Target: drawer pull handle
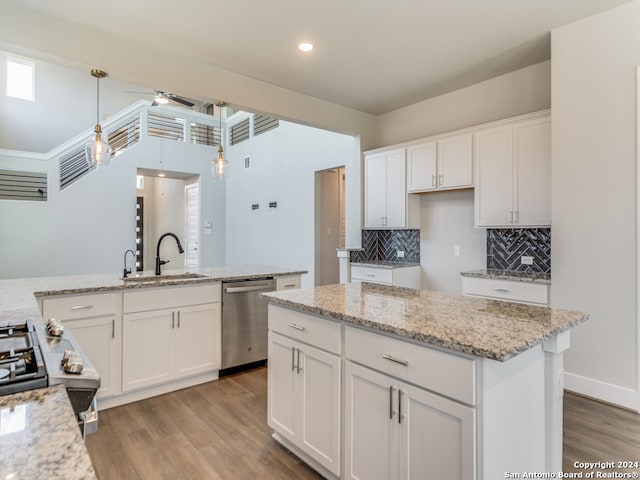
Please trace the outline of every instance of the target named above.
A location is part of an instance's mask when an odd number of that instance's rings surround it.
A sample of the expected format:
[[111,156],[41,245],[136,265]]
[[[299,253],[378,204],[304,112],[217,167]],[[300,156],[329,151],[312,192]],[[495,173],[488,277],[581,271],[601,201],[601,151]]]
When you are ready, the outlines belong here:
[[72,305],[71,310],[80,310],[93,308],[93,305],[80,305],[78,306],[73,306]]
[[284,288],[293,288],[297,286],[296,284],[288,284],[284,285]]
[[375,276],[375,274],[366,274],[366,276],[370,278],[374,278]]
[[408,366],[409,364],[409,362],[405,360],[400,360],[393,357],[389,355],[385,354],[383,354],[382,357],[383,358],[392,362],[403,365],[404,366]]
[[494,288],[494,291],[504,293],[510,293],[510,290],[505,288]]
[[306,328],[302,326],[300,326],[296,324],[290,323],[291,324],[287,324],[292,328],[302,331],[306,330]]

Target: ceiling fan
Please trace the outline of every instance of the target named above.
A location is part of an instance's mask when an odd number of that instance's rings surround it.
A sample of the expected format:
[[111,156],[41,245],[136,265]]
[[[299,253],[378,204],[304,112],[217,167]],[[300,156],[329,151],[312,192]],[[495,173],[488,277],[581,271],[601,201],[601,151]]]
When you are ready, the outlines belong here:
[[154,100],[151,106],[162,104],[166,104],[170,101],[172,101],[192,108],[195,104],[185,98],[179,96],[172,93],[159,90],[142,91],[130,90],[122,90],[122,92],[128,93],[132,93],[154,95]]

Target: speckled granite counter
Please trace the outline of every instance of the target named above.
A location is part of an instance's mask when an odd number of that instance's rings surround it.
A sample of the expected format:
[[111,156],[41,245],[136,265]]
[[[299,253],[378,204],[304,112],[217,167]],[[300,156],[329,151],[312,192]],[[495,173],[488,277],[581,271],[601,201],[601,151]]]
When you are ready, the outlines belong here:
[[580,312],[540,307],[433,292],[365,283],[359,284],[353,283],[263,294],[272,303],[389,333],[405,338],[475,355],[480,357],[504,361],[586,320],[588,315]]
[[385,261],[380,260],[380,261],[353,262],[351,262],[351,266],[365,266],[381,268],[387,268],[391,269],[396,268],[404,268],[411,267],[420,266],[420,263],[410,262],[397,262]]
[[[273,267],[253,266],[238,266],[234,267],[217,267],[197,270],[193,272],[203,276],[199,278],[167,280],[167,276],[178,274],[183,270],[167,270],[163,272],[164,281],[160,282],[124,282],[119,274],[97,274],[0,280],[0,323],[7,320],[28,319],[37,325],[42,322],[35,296],[44,296],[70,294],[79,294],[163,286],[194,284],[246,279],[260,277],[277,277],[303,274],[308,272],[301,270],[291,270]],[[143,272],[142,276],[148,276],[153,277],[153,272]]]
[[2,439],[0,462],[0,478],[5,479],[44,479],[87,480],[96,478],[95,473],[77,425],[71,405],[63,385],[28,391],[0,397],[0,435]]
[[485,269],[478,270],[461,272],[462,276],[470,277],[494,279],[502,280],[517,281],[533,283],[538,283],[550,285],[551,283],[551,275],[542,273],[518,272],[505,270]]

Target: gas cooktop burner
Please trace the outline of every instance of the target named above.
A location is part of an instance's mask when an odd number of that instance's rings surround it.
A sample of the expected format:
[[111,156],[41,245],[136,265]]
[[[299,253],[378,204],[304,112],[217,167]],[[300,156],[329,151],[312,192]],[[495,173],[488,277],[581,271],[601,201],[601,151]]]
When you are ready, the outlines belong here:
[[47,385],[47,379],[46,370],[36,333],[32,325],[27,322],[20,322],[10,323],[0,324],[0,395],[44,387]]

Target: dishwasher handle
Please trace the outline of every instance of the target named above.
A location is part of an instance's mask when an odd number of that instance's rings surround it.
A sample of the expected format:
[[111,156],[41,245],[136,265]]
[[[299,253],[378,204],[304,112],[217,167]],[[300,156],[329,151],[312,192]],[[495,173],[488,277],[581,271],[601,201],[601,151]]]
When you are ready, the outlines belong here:
[[264,291],[266,292],[275,290],[273,288],[267,285],[256,285],[258,286],[235,287],[229,287],[225,288],[225,293],[237,293],[255,291]]

